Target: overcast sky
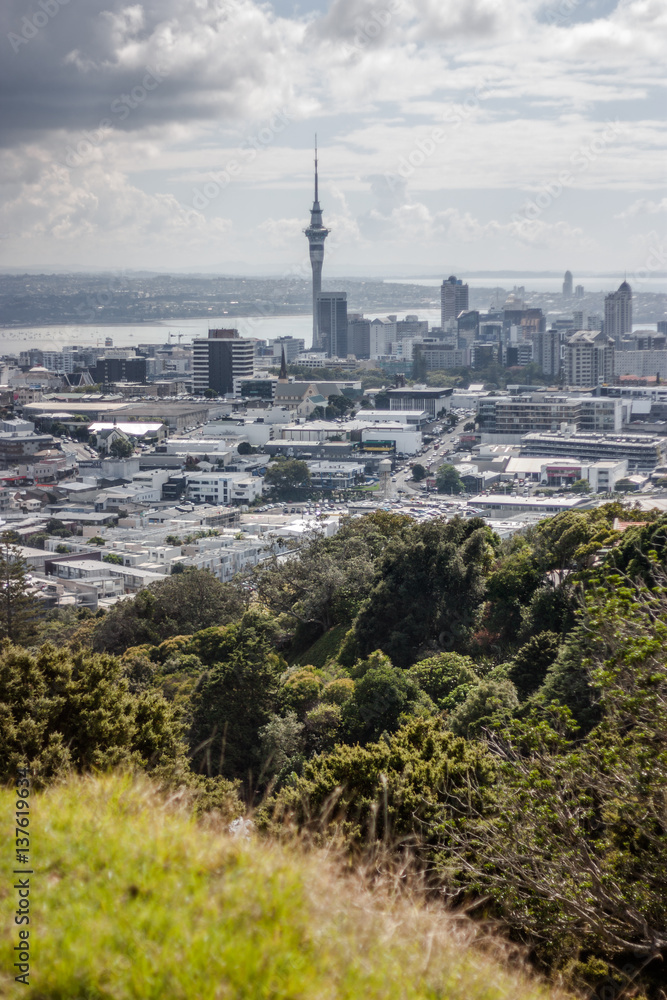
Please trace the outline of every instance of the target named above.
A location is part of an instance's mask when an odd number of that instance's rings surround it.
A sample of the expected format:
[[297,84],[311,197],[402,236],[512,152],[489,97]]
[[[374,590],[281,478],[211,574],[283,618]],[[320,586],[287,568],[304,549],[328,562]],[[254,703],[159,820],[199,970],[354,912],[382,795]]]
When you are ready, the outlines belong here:
[[393,275],[474,270],[667,270],[666,101],[667,2],[661,0],[382,0],[152,0],[131,4],[108,0],[4,0],[0,14],[0,248],[3,267],[135,268],[290,274],[303,265],[312,192],[313,135],[319,133],[320,197],[329,236],[324,273]]

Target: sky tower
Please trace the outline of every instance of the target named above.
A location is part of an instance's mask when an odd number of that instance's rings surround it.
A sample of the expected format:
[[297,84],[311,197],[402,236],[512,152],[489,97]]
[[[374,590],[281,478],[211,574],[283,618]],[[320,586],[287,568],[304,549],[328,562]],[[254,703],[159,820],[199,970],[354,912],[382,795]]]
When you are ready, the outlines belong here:
[[313,206],[311,210],[311,219],[309,227],[303,231],[308,238],[312,275],[313,313],[313,349],[320,349],[322,345],[318,326],[317,293],[321,291],[321,277],[324,254],[324,242],[329,233],[322,223],[322,212],[318,197],[318,172],[317,139],[316,135],[315,140],[315,175],[314,198]]

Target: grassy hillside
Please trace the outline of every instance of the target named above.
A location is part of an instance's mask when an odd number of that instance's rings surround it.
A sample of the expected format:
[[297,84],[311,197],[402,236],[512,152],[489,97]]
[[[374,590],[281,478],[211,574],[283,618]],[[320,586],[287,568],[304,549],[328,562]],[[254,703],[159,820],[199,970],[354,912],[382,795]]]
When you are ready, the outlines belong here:
[[342,624],[330,629],[302,654],[298,656],[294,662],[299,665],[312,665],[318,668],[323,668],[330,659],[338,656],[349,626]]
[[[30,933],[32,962],[30,995],[37,1000],[151,1000],[271,998],[285,1000],[390,1000],[555,1000],[555,995],[471,946],[473,930],[409,901],[392,902],[379,892],[373,895],[336,873],[324,857],[259,842],[235,840],[213,824],[198,825],[179,802],[165,802],[149,782],[120,777],[75,780],[31,797],[31,826],[34,846]],[[5,878],[0,997],[24,997],[27,990],[8,975],[17,929],[11,924],[15,903],[9,880]],[[3,859],[13,858],[13,831],[4,825]],[[14,791],[0,792],[4,817],[14,812]]]

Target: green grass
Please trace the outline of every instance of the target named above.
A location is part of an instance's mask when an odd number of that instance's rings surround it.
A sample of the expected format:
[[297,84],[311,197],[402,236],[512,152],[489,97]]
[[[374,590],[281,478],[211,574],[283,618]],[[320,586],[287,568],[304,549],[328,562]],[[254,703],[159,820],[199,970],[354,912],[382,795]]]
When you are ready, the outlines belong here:
[[326,632],[311,646],[294,661],[299,666],[311,665],[322,669],[330,659],[337,656],[343,643],[346,634],[350,626],[345,623],[334,627]]
[[[30,934],[32,958],[31,989],[12,981],[10,954],[17,934],[11,923],[15,905],[9,878],[3,879],[3,909],[8,917],[3,928],[0,997],[29,997],[33,1000],[261,1000],[532,1000],[556,996],[470,946],[471,933],[437,911],[370,891],[339,874],[323,855],[261,842],[233,840],[214,822],[196,824],[182,804],[165,801],[151,784],[124,776],[77,780],[31,797],[31,825],[34,848]],[[13,791],[1,791],[3,817],[11,816],[15,798]],[[12,859],[13,832],[4,824],[3,860]]]

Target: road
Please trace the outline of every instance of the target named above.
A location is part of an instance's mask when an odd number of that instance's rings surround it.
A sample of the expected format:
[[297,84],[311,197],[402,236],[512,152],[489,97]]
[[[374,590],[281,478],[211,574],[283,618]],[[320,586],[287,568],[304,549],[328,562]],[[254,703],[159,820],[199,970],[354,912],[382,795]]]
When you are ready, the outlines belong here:
[[[453,452],[461,431],[461,424],[459,427],[440,435],[436,434],[433,442],[424,447],[423,453],[410,457],[409,462],[422,464],[429,474],[434,474],[437,469],[450,458],[449,453]],[[407,466],[407,461],[398,464],[406,466],[404,470],[395,472],[395,482],[392,483],[393,491],[397,492],[399,488],[408,492],[415,491],[419,493],[423,492],[412,479],[412,472]],[[438,448],[433,447],[438,443]]]

